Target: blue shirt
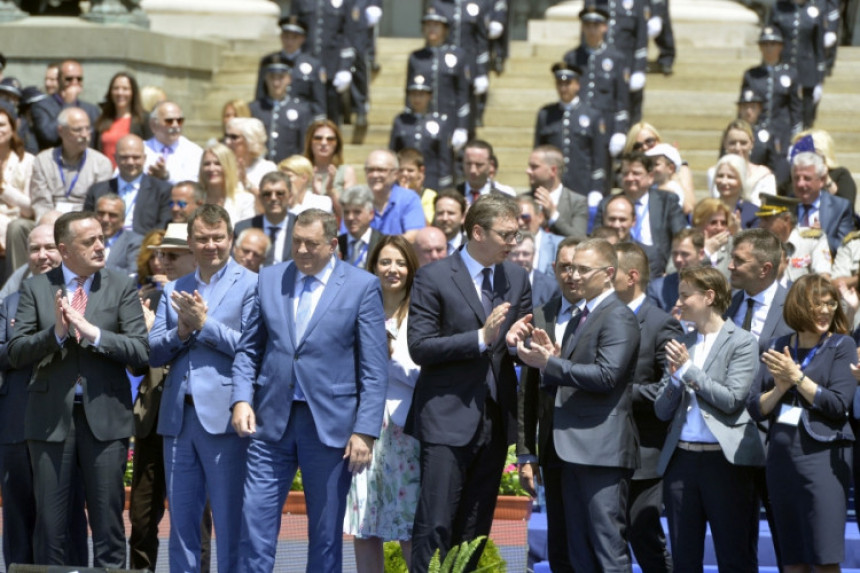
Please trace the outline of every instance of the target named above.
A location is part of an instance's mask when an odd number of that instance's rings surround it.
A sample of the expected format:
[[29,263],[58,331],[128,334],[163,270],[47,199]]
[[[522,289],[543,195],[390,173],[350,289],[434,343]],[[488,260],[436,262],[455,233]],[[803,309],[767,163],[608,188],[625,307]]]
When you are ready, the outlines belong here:
[[426,220],[419,196],[416,192],[394,184],[391,190],[387,205],[382,214],[375,210],[373,220],[369,226],[386,235],[400,235],[407,231],[424,228],[426,224]]

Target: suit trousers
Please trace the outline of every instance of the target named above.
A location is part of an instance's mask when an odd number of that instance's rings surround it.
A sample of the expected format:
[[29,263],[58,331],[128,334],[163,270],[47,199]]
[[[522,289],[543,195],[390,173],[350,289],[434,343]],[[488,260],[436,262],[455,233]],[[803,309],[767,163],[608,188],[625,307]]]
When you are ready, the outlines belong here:
[[578,573],[619,572],[631,572],[632,568],[626,533],[626,510],[632,469],[583,465],[564,462],[562,469],[562,495],[566,517],[569,556],[572,566]]
[[92,434],[82,405],[75,404],[67,438],[63,442],[27,441],[32,461],[36,507],[36,522],[34,538],[34,560],[37,564],[56,565],[65,564],[68,556],[69,530],[76,514],[72,509],[78,479],[82,480],[93,541],[93,567],[122,568],[126,567],[126,544],[123,517],[124,496],[123,473],[127,461],[128,439],[99,441]]
[[248,440],[231,433],[212,435],[202,427],[193,405],[185,404],[182,429],[177,437],[164,436],[164,465],[167,494],[170,506],[171,527],[168,552],[171,571],[200,571],[201,539],[201,524],[208,493],[215,528],[218,533],[217,540],[218,571],[237,571],[238,545],[242,515],[242,502],[241,495]]
[[719,572],[757,572],[758,505],[755,487],[755,468],[750,466],[737,466],[729,463],[721,451],[709,452],[691,452],[676,448],[664,476],[664,498],[675,570],[679,572],[701,572],[703,568],[706,526],[710,525]]
[[672,563],[672,557],[667,549],[665,535],[660,520],[663,502],[663,484],[660,478],[653,479],[631,479],[627,511],[628,527],[628,539],[637,562],[644,573],[669,573],[673,570]]
[[241,522],[240,557],[238,571],[245,573],[272,573],[274,566],[282,509],[297,469],[301,467],[308,514],[308,556],[306,569],[308,573],[342,571],[343,526],[347,495],[351,481],[347,462],[343,459],[344,448],[327,446],[320,441],[310,408],[305,402],[293,400],[286,432],[278,442],[268,442],[252,438],[248,450],[244,490],[244,509]]
[[2,512],[3,522],[3,554],[5,563],[33,564],[33,533],[35,525],[35,503],[29,454],[26,442],[17,444],[0,444],[0,488],[3,498]]
[[[425,573],[435,551],[439,549],[442,560],[452,547],[490,532],[502,472],[507,453],[507,446],[500,409],[489,397],[485,404],[483,419],[470,445],[460,447],[422,442],[420,455],[421,487],[413,530],[412,573]],[[483,550],[482,545],[464,570],[473,571]]]
[[553,573],[574,573],[569,554],[563,495],[562,467],[563,463],[558,457],[554,447],[554,443],[550,432],[544,456],[545,464],[541,467],[545,492],[546,504],[547,532],[548,560]]
[[[133,465],[133,473],[129,509],[129,518],[131,526],[131,533],[129,537],[129,565],[131,569],[148,569],[155,572],[157,563],[159,526],[165,512],[166,489],[164,471],[163,438],[153,430],[148,436],[135,437]],[[211,511],[207,503],[201,525],[201,573],[206,573],[210,570],[212,523]]]

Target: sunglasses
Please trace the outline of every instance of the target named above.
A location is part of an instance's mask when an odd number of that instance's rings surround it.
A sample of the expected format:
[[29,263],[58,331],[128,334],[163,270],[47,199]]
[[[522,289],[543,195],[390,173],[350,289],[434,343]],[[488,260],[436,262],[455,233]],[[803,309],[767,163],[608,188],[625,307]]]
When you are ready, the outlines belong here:
[[176,124],[180,126],[184,124],[185,117],[178,117],[176,118],[165,118],[163,121],[165,125],[171,125],[175,123]]
[[286,196],[286,191],[261,191],[259,195],[263,198],[273,197],[282,198]]
[[313,141],[319,142],[323,141],[330,142],[335,142],[337,138],[335,137],[337,136],[328,136],[314,135],[313,137]]
[[173,208],[171,207],[177,206],[181,209],[185,209],[188,205],[187,201],[178,200],[178,201],[171,200],[169,203],[169,207]]
[[238,134],[232,134],[228,133],[226,134],[225,135],[225,139],[232,141],[236,141],[242,139],[243,136]]

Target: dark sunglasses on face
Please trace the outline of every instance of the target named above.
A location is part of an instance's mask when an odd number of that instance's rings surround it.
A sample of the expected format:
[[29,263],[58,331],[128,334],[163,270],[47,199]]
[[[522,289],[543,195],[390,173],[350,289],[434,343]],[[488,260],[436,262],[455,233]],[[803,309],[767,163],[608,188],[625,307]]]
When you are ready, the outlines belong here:
[[168,203],[170,207],[178,206],[180,209],[184,209],[188,206],[188,202],[180,200],[176,201],[172,200]]

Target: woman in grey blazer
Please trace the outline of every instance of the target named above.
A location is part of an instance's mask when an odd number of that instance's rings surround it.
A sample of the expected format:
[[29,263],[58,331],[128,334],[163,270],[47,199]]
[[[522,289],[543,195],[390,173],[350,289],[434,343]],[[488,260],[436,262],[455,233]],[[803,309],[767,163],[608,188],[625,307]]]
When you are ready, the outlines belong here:
[[723,274],[711,267],[684,268],[680,273],[678,306],[683,320],[693,322],[696,330],[666,345],[667,368],[655,404],[656,416],[672,423],[658,463],[658,470],[664,477],[664,496],[675,571],[702,571],[706,526],[710,524],[719,571],[757,572],[758,503],[754,485],[754,467],[764,465],[764,450],[757,429],[744,406],[757,369],[758,345],[754,336],[721,317],[732,299],[729,286]]
[[848,489],[851,481],[853,433],[848,420],[857,383],[851,372],[851,365],[857,362],[855,342],[847,333],[849,324],[839,304],[839,294],[833,284],[822,275],[810,274],[795,281],[786,298],[784,313],[785,321],[797,333],[775,339],[762,357],[763,362],[749,397],[748,410],[756,420],[769,419],[766,477],[783,568],[786,573],[814,570],[818,572],[839,571],[839,564],[844,558],[844,544]]

